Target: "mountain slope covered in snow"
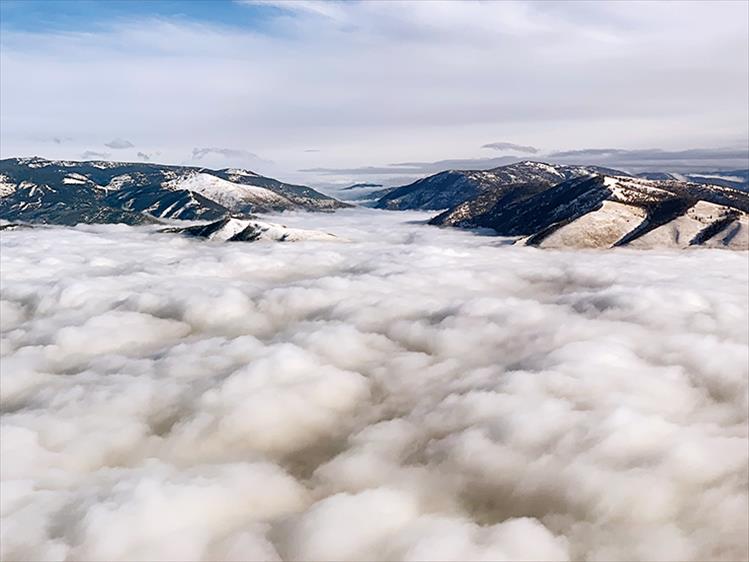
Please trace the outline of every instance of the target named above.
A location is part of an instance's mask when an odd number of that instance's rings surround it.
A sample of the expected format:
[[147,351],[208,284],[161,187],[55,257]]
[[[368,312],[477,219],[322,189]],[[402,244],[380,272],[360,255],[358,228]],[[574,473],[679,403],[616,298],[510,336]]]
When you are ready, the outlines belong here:
[[622,172],[593,166],[568,166],[529,161],[524,161],[488,170],[480,171],[449,170],[419,180],[411,184],[397,188],[386,194],[375,204],[377,208],[393,210],[441,210],[450,208],[470,200],[478,199],[482,205],[488,205],[502,197],[522,193],[534,193],[569,179],[597,173],[612,173],[620,175],[627,175]]
[[683,248],[695,246],[724,247],[735,249],[749,249],[749,195],[737,189],[672,180],[654,180],[597,174],[592,176],[572,178],[545,189],[502,197],[489,206],[476,204],[475,200],[457,206],[433,218],[430,223],[435,225],[491,228],[500,235],[522,237],[521,243],[534,246],[562,248],[597,248],[618,246]]
[[290,210],[331,211],[348,205],[305,186],[288,184],[241,169],[210,170],[202,168],[153,164],[95,161],[80,162],[47,160],[37,157],[0,159],[0,218],[7,220],[64,224],[121,222],[135,224],[156,219],[217,220],[231,215],[248,216],[252,213],[272,212]]
[[234,218],[225,218],[206,224],[202,224],[185,227],[174,227],[165,229],[164,232],[180,233],[188,236],[217,241],[232,241],[251,242],[263,240],[281,242],[301,241],[305,240],[316,241],[343,241],[345,240],[332,234],[316,230],[293,228],[278,224],[255,220],[246,220]]

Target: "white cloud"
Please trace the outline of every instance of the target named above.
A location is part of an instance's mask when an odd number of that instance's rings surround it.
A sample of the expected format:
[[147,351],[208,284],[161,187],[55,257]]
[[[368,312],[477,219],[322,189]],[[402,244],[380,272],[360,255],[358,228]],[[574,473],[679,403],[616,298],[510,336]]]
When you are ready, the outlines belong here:
[[38,229],[3,233],[1,258],[2,447],[2,559],[521,560],[735,560],[747,557],[747,349],[749,337],[746,254],[719,250],[562,252],[503,246],[501,239],[413,224],[427,215],[354,210],[327,215],[285,214],[277,221],[334,232],[351,243],[235,244],[204,242],[122,226]]
[[[601,147],[682,149],[697,146],[733,146],[747,137],[747,35],[747,3],[564,3],[564,9],[552,3],[480,2],[430,3],[283,3],[278,17],[257,31],[159,20],[114,23],[111,28],[54,34],[2,33],[2,156],[40,152],[35,139],[69,131],[75,142],[43,147],[49,156],[69,157],[109,140],[113,129],[146,152],[161,150],[165,162],[188,163],[193,147],[248,147],[276,164],[257,162],[258,171],[303,182],[320,176],[293,171],[319,167],[351,168],[393,162],[480,158],[482,144],[495,139],[498,131],[520,145],[537,146],[543,151]],[[204,165],[227,165],[227,158],[213,153]],[[109,84],[106,96],[101,95],[100,84]],[[312,145],[321,153],[304,152]]]

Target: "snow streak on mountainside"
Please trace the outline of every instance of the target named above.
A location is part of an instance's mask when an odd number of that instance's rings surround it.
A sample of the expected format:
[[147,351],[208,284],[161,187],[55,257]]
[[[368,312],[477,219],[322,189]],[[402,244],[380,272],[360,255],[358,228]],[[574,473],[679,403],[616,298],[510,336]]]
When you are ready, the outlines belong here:
[[[163,227],[110,225],[5,230],[0,237],[0,352],[2,360],[0,395],[0,560],[291,560],[345,560],[736,561],[749,557],[748,468],[749,304],[747,254],[723,251],[543,251],[460,230],[424,227],[428,214],[355,209],[333,214],[288,213],[268,219],[301,229],[321,228],[351,241],[338,244],[312,240],[291,244],[220,244],[157,232]],[[624,203],[605,200],[612,212]]]
[[121,222],[135,224],[148,221],[150,217],[163,219],[216,220],[229,215],[247,216],[251,213],[291,210],[330,211],[347,205],[307,187],[288,184],[241,169],[210,170],[201,168],[132,163],[51,161],[40,158],[13,158],[0,161],[0,219],[61,224]]
[[445,212],[432,219],[430,224],[454,226],[491,228],[502,236],[525,236],[524,243],[544,247],[590,247],[599,248],[627,245],[642,247],[673,247],[708,246],[744,250],[749,249],[749,194],[730,188],[670,180],[648,180],[630,177],[594,175],[570,179],[553,186],[540,189],[519,189],[507,191],[499,198],[490,197],[485,205],[480,196]]

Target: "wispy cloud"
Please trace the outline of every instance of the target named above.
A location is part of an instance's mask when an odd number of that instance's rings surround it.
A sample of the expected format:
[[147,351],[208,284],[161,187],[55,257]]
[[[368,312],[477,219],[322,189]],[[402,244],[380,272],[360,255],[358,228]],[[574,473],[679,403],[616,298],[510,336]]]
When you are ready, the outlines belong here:
[[280,10],[286,12],[294,13],[306,16],[322,17],[341,22],[346,21],[349,10],[345,2],[334,0],[318,1],[310,0],[239,0],[237,3],[249,6],[272,7]]
[[209,147],[211,148],[193,148],[192,153],[192,160],[200,160],[210,154],[214,154],[222,156],[226,158],[237,158],[258,159],[259,157],[253,153],[242,149]]
[[106,159],[112,155],[109,153],[89,150],[85,150],[80,156],[85,160],[94,159]]
[[720,160],[748,158],[749,154],[747,150],[731,148],[702,148],[672,151],[657,148],[640,150],[605,148],[601,149],[595,148],[593,149],[582,149],[552,152],[548,156],[557,158],[568,157],[579,157],[586,158],[609,157],[624,159],[640,162],[672,160],[692,160],[715,159]]
[[487,148],[497,150],[506,150],[525,153],[534,154],[538,153],[539,149],[535,147],[526,145],[521,145],[509,142],[491,142],[493,143],[484,144],[481,148]]
[[103,144],[107,147],[113,149],[125,149],[134,147],[135,145],[131,142],[127,140],[119,138],[118,138]]

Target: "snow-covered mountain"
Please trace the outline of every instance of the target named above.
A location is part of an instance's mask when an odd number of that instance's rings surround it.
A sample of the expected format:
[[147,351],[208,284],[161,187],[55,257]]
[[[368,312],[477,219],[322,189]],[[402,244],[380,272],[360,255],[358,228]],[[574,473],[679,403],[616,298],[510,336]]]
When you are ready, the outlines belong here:
[[[434,225],[492,229],[499,235],[517,237],[519,243],[543,247],[671,247],[716,246],[749,250],[749,193],[733,187],[706,183],[712,174],[690,174],[701,181],[686,181],[671,174],[658,175],[656,179],[646,179],[599,167],[567,166],[525,161],[486,171],[445,171],[400,188],[385,191],[375,206],[386,209],[445,209],[429,222]],[[138,223],[168,219],[204,221],[198,226],[174,227],[170,231],[217,240],[270,240],[335,239],[324,232],[296,230],[257,220],[254,213],[294,210],[328,211],[349,205],[304,186],[287,184],[241,169],[212,170],[192,167],[95,161],[87,162],[54,161],[37,158],[14,158],[0,161],[0,220],[9,229],[20,223],[74,224],[81,223]],[[725,173],[721,178],[728,182],[742,178],[738,171],[735,176]],[[350,193],[366,191],[374,186],[356,186]]]
[[517,192],[528,193],[540,191],[568,179],[599,173],[627,175],[623,172],[592,166],[569,166],[530,161],[524,161],[484,171],[473,171],[449,170],[419,180],[411,184],[394,189],[379,199],[375,206],[382,209],[399,210],[440,210],[450,208],[478,197],[487,205],[500,197]]
[[649,180],[624,176],[596,174],[568,179],[545,189],[511,191],[488,205],[480,204],[481,196],[457,206],[435,217],[429,223],[437,225],[492,228],[500,235],[522,237],[520,243],[543,247],[587,247],[596,248],[617,246],[648,247],[678,247],[701,246],[749,249],[749,194],[733,188],[673,180]]
[[12,221],[38,222],[64,224],[103,222],[141,223],[153,219],[217,220],[229,216],[248,216],[252,213],[271,212],[290,210],[331,211],[348,205],[305,186],[288,184],[241,169],[213,170],[202,168],[153,164],[98,161],[56,161],[33,157],[0,160],[0,218]]
[[251,242],[264,240],[282,242],[309,240],[320,241],[343,241],[345,240],[329,233],[315,230],[292,228],[283,225],[256,220],[246,220],[234,218],[226,218],[207,224],[195,225],[187,227],[173,227],[164,229],[164,232],[173,232],[195,237],[218,241],[234,241]]

